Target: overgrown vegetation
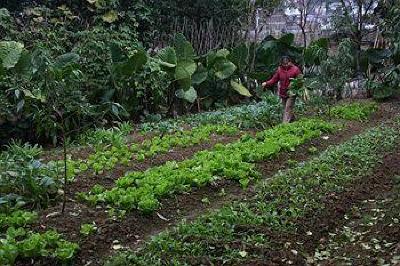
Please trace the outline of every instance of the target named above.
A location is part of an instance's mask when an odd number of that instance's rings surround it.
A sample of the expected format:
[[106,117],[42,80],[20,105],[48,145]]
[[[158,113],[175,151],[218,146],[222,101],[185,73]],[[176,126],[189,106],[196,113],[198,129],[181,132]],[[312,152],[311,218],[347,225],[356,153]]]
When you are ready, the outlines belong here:
[[60,184],[60,180],[58,180],[57,169],[49,166],[40,162],[39,157],[41,153],[41,149],[36,146],[22,145],[15,143],[9,146],[8,149],[0,154],[0,210],[5,211],[15,206],[20,207],[26,206],[37,207],[46,207],[58,194],[58,188]]

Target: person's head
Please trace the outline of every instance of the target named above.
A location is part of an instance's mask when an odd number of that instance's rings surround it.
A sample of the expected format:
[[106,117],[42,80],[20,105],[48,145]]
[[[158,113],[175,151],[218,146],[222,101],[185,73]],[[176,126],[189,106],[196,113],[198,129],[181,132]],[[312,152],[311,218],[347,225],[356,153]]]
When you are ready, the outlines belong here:
[[282,56],[280,62],[281,66],[285,68],[289,67],[291,63],[291,59],[287,56]]

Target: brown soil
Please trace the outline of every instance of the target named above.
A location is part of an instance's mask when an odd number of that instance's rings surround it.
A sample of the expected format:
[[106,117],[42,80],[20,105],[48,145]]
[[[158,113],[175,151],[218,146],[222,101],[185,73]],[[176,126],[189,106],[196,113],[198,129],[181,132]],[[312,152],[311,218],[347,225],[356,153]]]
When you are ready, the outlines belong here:
[[[316,212],[310,214],[300,221],[296,234],[297,234],[296,241],[302,242],[304,250],[309,254],[313,254],[318,245],[328,237],[328,233],[341,226],[346,222],[344,215],[350,211],[352,207],[364,200],[376,199],[379,197],[392,190],[394,185],[392,177],[396,175],[400,175],[400,148],[398,147],[395,151],[385,155],[383,162],[376,167],[374,174],[370,175],[366,178],[357,180],[350,185],[346,186],[345,191],[339,194],[333,193],[327,195],[323,201],[324,209],[320,209]],[[306,232],[312,232],[312,236],[307,236]]]
[[[91,208],[72,200],[68,202],[65,216],[52,215],[56,211],[60,210],[60,206],[47,209],[41,215],[40,222],[36,229],[42,231],[52,228],[64,234],[68,240],[79,242],[81,250],[75,261],[77,265],[85,265],[90,262],[90,265],[101,265],[102,258],[111,254],[116,239],[120,245],[126,247],[137,248],[143,241],[180,221],[184,218],[190,220],[207,211],[218,208],[237,199],[249,197],[254,194],[253,187],[243,191],[236,183],[226,180],[222,180],[219,182],[203,188],[194,188],[190,193],[178,195],[162,200],[162,208],[154,214],[146,216],[136,211],[129,212],[122,220],[114,220],[109,218],[105,210],[100,208]],[[257,164],[264,177],[269,177],[281,169],[287,167],[289,160],[303,161],[312,156],[309,151],[309,147],[315,147],[320,151],[325,149],[330,145],[334,145],[345,141],[369,127],[373,126],[385,119],[392,118],[396,110],[392,110],[392,105],[383,105],[378,113],[373,116],[368,123],[349,122],[344,129],[329,136],[329,139],[317,139],[308,144],[298,148],[295,152],[281,154],[268,162]],[[154,159],[144,166],[139,164],[130,167],[138,170],[147,168],[169,160],[182,160],[192,155],[195,151],[212,147],[207,146],[189,148],[186,152],[181,150],[164,155],[160,155],[159,159]],[[103,179],[99,179],[92,183],[91,179],[78,181],[71,191],[85,191],[94,184],[102,183],[109,184],[117,177],[121,176],[127,169],[121,169],[110,175],[105,175]],[[98,228],[98,233],[87,238],[83,238],[79,234],[80,224],[95,222]],[[42,264],[49,265],[54,263],[44,262]],[[206,198],[208,203],[201,202]],[[220,193],[223,187],[225,193]],[[255,260],[253,265],[258,265]],[[233,140],[229,138],[228,142]]]
[[[71,148],[67,151],[68,155],[66,156],[71,156],[71,158],[75,160],[80,159],[84,159],[88,158],[90,154],[94,153],[94,148],[90,146],[83,146],[79,147],[75,147]],[[41,156],[41,160],[45,163],[49,162],[50,161],[56,161],[63,160],[63,152],[60,148],[56,148],[58,149],[45,150]]]
[[[54,228],[68,236],[71,241],[78,241],[81,239],[79,235],[79,229],[81,224],[95,222],[99,229],[99,233],[83,241],[80,245],[82,250],[77,259],[83,264],[87,263],[88,259],[100,264],[101,255],[107,254],[112,250],[113,240],[118,240],[120,244],[134,248],[149,236],[154,235],[184,218],[191,219],[204,212],[221,207],[225,204],[239,198],[249,197],[253,195],[252,187],[247,191],[242,190],[235,182],[224,180],[217,184],[199,189],[194,189],[190,194],[182,194],[162,201],[162,207],[159,212],[149,216],[145,216],[139,212],[135,211],[130,213],[120,221],[114,221],[109,219],[103,209],[97,210],[75,202],[69,202],[67,212],[68,216],[63,219],[59,217],[55,217],[45,218],[47,214],[59,209],[59,207],[48,209],[42,216],[41,227]],[[264,176],[271,176],[279,170],[284,168],[288,159],[297,160],[301,160],[310,155],[307,151],[311,145],[317,147],[328,146],[328,143],[333,144],[337,143],[340,139],[334,136],[330,136],[330,141],[314,141],[310,144],[300,148],[296,152],[283,154],[266,164],[261,169]],[[353,130],[345,130],[346,133],[339,134],[345,138],[352,136]],[[208,198],[209,204],[202,203],[203,198]],[[226,195],[220,194],[222,188],[224,188]],[[158,214],[169,220],[164,220],[156,214]]]

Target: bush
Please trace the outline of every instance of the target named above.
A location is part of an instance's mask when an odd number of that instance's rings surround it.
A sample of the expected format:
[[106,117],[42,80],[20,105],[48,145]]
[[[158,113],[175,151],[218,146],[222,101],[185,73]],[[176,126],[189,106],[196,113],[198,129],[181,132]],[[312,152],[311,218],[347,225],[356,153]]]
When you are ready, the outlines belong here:
[[41,149],[37,146],[32,146],[27,144],[13,143],[8,146],[7,150],[0,154],[0,196],[0,212],[16,207],[28,206],[39,207],[47,206],[56,196],[59,185],[57,178],[57,169],[41,163],[38,158],[41,154]]

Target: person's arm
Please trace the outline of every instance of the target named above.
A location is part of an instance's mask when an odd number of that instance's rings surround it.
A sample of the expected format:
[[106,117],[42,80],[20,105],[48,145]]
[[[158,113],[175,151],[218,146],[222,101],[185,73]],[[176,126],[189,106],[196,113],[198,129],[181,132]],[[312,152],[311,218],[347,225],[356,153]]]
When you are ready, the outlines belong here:
[[279,71],[280,70],[276,71],[272,78],[269,80],[263,83],[262,84],[263,87],[270,87],[276,84],[277,82],[278,84],[279,78]]
[[299,67],[296,66],[295,76],[297,77],[302,74],[302,72]]

